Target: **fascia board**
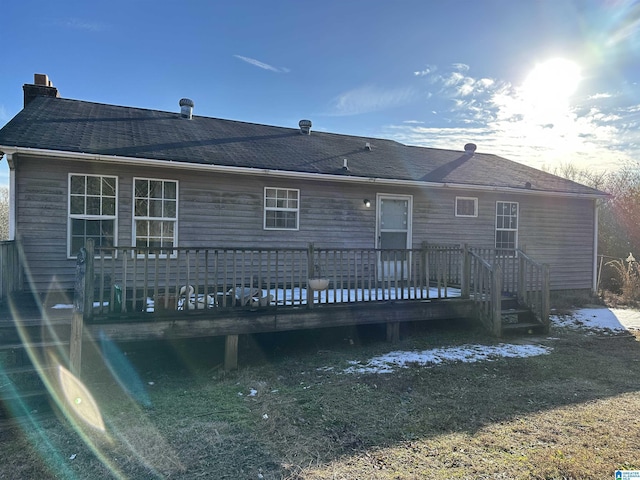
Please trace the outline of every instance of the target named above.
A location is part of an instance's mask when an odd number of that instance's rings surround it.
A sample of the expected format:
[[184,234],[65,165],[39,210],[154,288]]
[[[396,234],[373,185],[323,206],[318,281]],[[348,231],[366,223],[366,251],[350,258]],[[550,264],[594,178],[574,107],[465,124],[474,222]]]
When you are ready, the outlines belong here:
[[561,192],[546,190],[533,190],[521,188],[497,186],[474,185],[440,182],[427,182],[423,181],[368,177],[362,177],[289,171],[246,167],[239,167],[210,164],[191,163],[165,160],[84,153],[22,147],[0,146],[0,152],[33,156],[42,156],[89,162],[109,163],[123,165],[163,167],[195,171],[260,176],[268,176],[315,181],[340,182],[355,184],[374,184],[405,187],[430,188],[448,188],[469,191],[510,193],[515,194],[581,198],[606,198],[610,195],[604,193],[583,193]]

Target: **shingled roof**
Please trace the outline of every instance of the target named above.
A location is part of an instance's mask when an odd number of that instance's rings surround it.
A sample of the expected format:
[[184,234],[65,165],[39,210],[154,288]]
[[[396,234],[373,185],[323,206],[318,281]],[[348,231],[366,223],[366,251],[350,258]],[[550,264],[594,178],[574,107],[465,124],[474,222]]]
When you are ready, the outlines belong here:
[[[0,130],[0,152],[14,148],[92,154],[140,159],[179,162],[311,174],[338,175],[343,177],[443,184],[477,187],[509,188],[552,193],[602,196],[602,192],[492,154],[408,146],[389,140],[311,131],[311,135],[301,134],[299,128],[288,128],[198,116],[187,119],[176,113],[50,97],[37,97]],[[343,169],[346,158],[348,169]]]

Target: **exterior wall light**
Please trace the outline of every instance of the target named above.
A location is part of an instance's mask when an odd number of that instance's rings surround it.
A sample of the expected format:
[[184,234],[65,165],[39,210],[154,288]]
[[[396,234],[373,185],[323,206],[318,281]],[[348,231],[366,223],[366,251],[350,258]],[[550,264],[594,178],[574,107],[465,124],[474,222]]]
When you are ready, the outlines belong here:
[[368,208],[372,205],[371,204],[370,200],[366,199],[364,199],[363,202],[365,207]]

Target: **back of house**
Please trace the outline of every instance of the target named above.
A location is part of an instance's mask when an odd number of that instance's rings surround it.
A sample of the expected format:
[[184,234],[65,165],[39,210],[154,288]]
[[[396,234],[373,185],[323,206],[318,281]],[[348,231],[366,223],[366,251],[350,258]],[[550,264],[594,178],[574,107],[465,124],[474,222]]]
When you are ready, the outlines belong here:
[[404,249],[410,250],[428,244],[465,245],[516,255],[519,248],[551,269],[551,290],[594,290],[597,247],[597,204],[605,193],[489,153],[461,140],[460,151],[402,145],[396,141],[315,131],[310,119],[288,128],[194,115],[195,101],[177,98],[175,113],[62,98],[45,75],[36,75],[34,84],[24,85],[25,107],[0,130],[0,148],[10,168],[10,237],[20,242],[29,266],[29,281],[39,291],[73,289],[77,254],[90,238],[98,248],[125,246],[141,248],[303,248]]

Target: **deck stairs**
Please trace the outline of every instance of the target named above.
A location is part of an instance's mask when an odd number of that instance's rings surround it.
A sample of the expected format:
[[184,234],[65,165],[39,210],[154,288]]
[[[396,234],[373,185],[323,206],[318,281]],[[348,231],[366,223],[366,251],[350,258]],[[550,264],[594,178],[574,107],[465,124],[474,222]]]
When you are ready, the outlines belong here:
[[547,329],[540,319],[538,319],[532,309],[521,304],[516,297],[503,296],[501,300],[501,311],[502,333],[507,334],[542,333]]
[[[55,324],[53,328],[44,328],[41,321],[23,322],[19,329],[13,321],[1,321],[0,326],[0,425],[13,418],[29,417],[37,413],[50,410],[48,392],[43,381],[44,375],[52,373],[53,368],[47,360],[51,352],[69,351],[70,325],[65,323]],[[33,312],[20,312],[15,316],[34,318]],[[0,315],[5,319],[10,315]],[[30,305],[27,301],[22,305]],[[8,308],[5,304],[1,308]]]

